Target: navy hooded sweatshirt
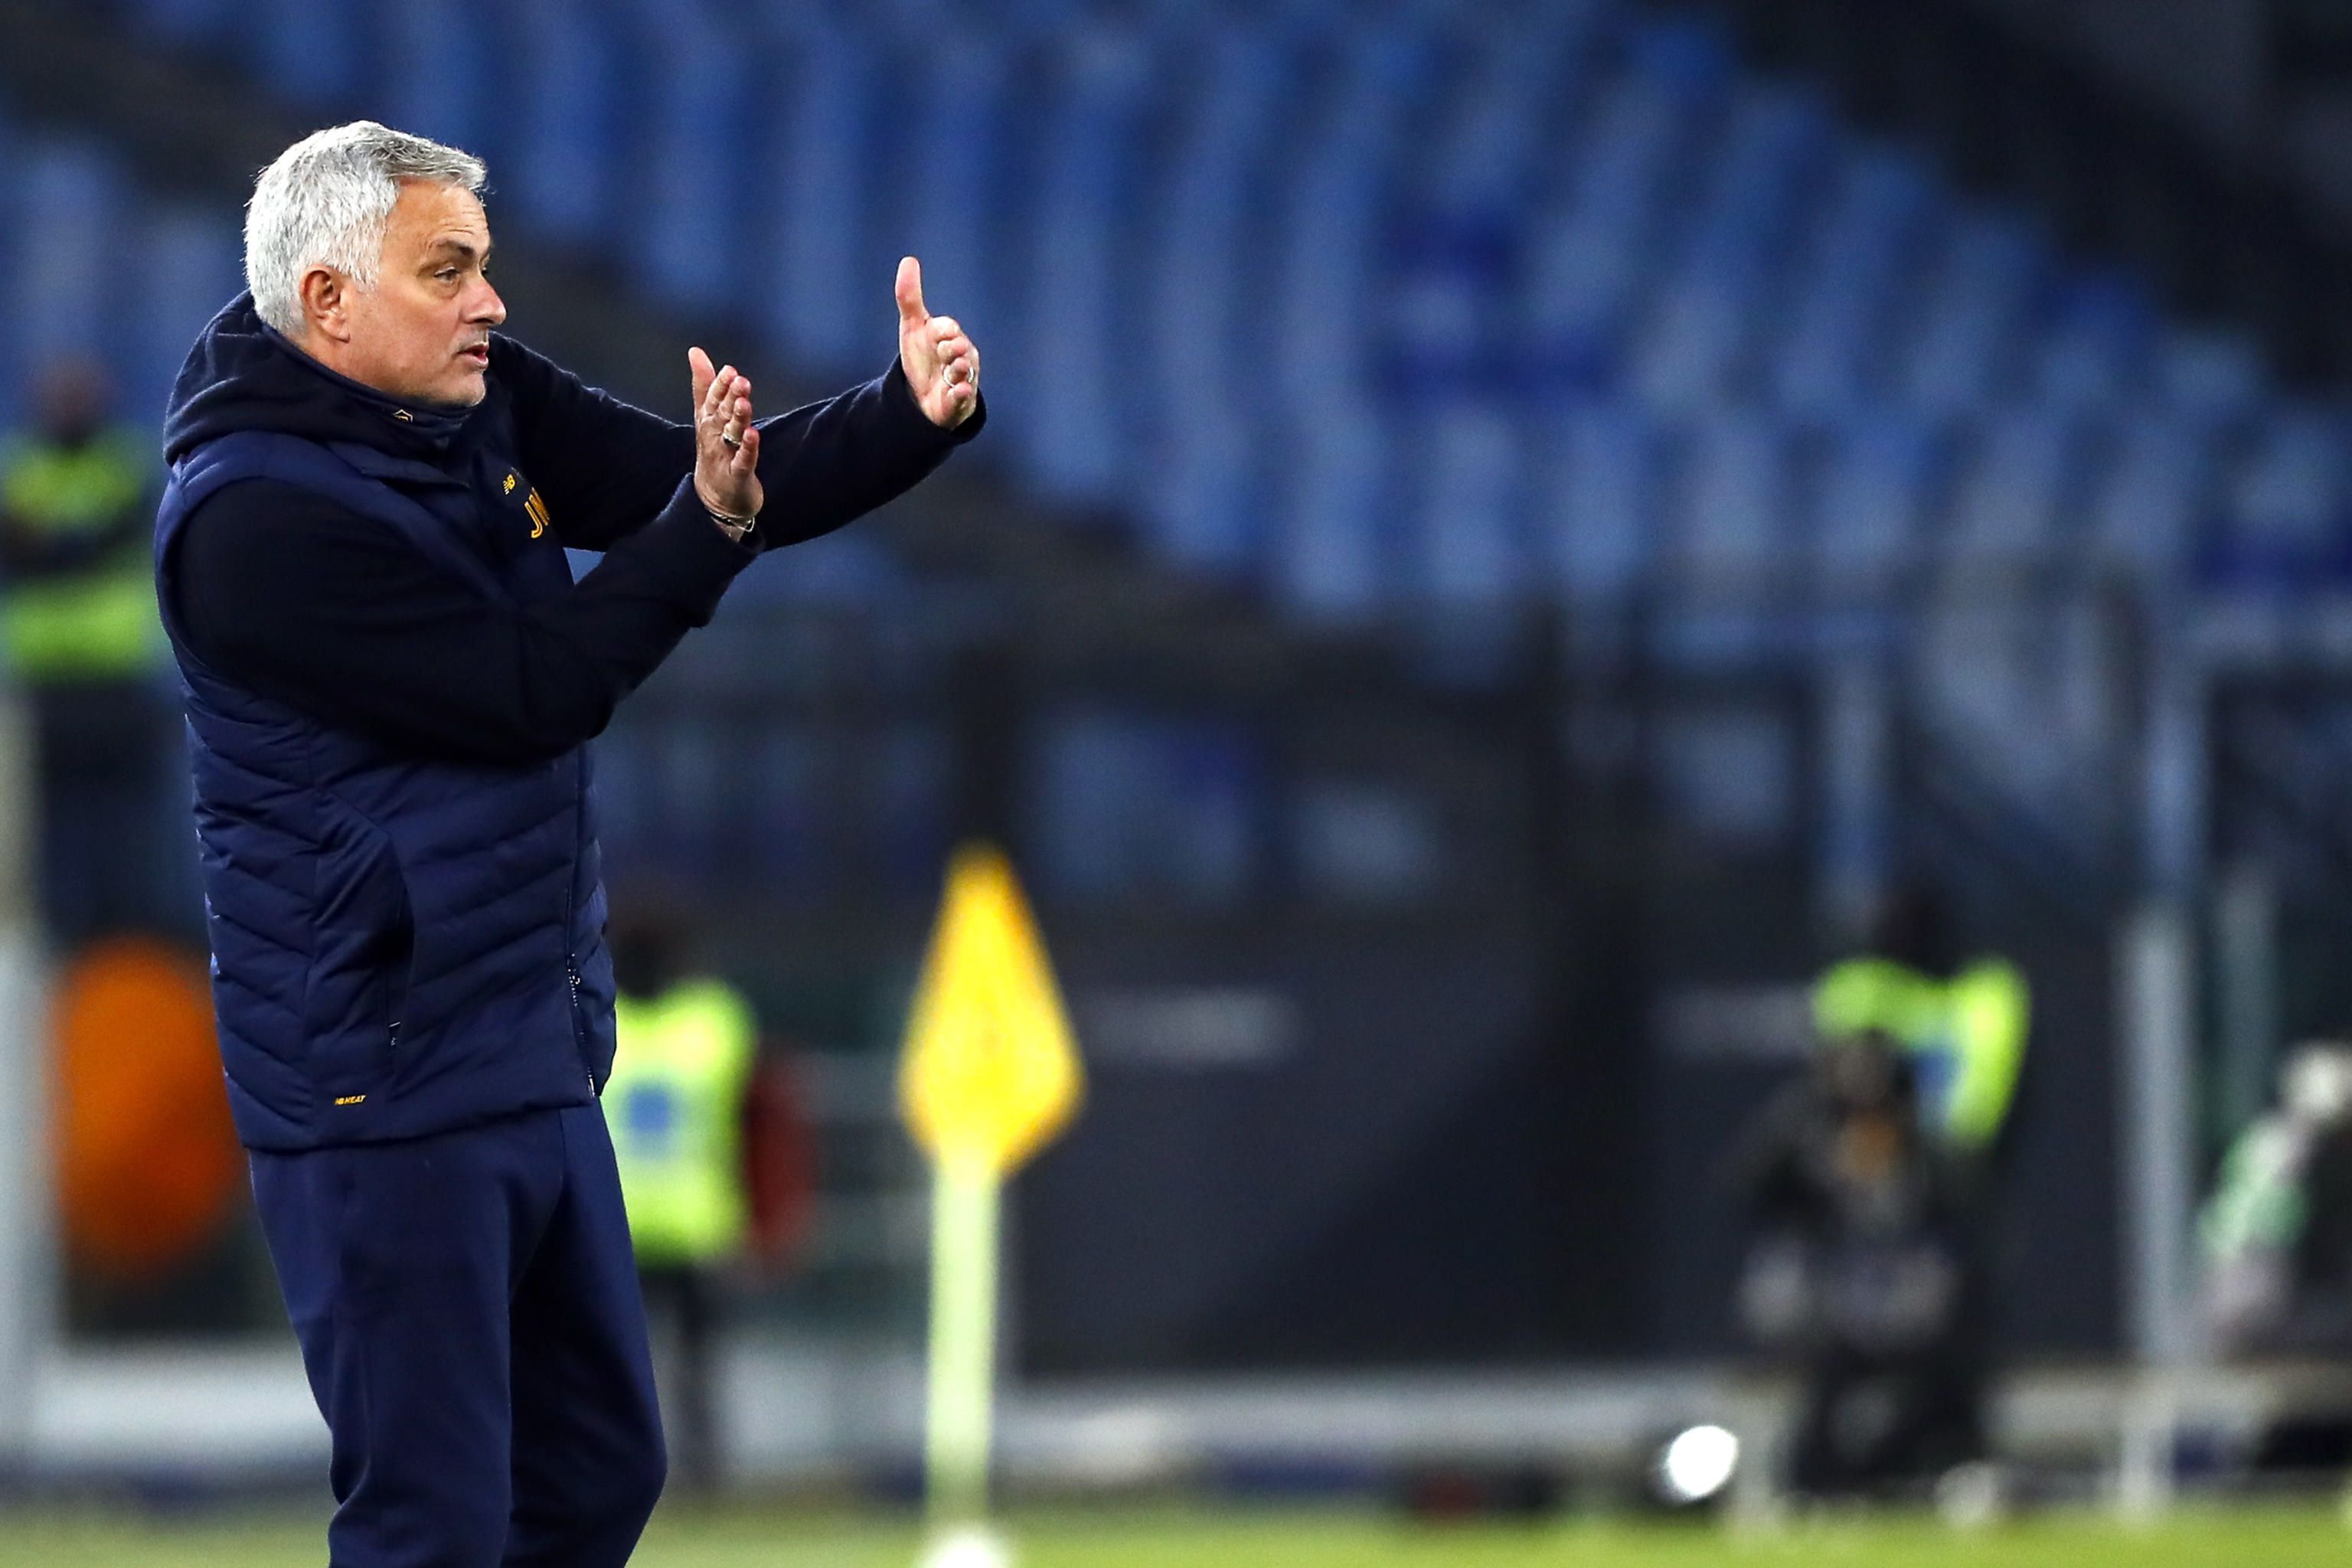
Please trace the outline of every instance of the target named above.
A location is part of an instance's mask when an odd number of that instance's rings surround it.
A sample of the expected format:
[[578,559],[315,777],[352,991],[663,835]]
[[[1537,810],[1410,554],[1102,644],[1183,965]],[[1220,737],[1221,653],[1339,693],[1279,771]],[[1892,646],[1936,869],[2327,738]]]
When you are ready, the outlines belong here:
[[[164,426],[168,484],[156,529],[158,595],[185,688],[221,1046],[239,1134],[249,1146],[279,1151],[428,1133],[524,1110],[578,1103],[599,1090],[612,1061],[612,986],[594,833],[589,741],[691,626],[702,625],[754,551],[726,538],[692,490],[692,430],[609,398],[509,339],[494,337],[486,400],[467,411],[404,405],[327,370],[263,324],[242,295],[207,326],[178,378]],[[910,488],[982,426],[981,413],[950,434],[924,417],[897,367],[844,395],[761,422],[765,507],[754,544],[769,548],[824,533]],[[563,546],[604,552],[598,567],[573,584]]]

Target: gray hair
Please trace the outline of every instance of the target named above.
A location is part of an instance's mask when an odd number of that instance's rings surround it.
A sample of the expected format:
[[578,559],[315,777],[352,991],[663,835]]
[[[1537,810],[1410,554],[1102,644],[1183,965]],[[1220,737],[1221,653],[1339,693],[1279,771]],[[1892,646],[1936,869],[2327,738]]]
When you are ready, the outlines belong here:
[[299,283],[312,267],[331,267],[364,290],[375,287],[385,227],[404,180],[460,186],[478,195],[487,178],[484,162],[470,153],[365,120],[318,131],[287,149],[257,176],[245,227],[247,280],[262,321],[291,337],[304,330]]

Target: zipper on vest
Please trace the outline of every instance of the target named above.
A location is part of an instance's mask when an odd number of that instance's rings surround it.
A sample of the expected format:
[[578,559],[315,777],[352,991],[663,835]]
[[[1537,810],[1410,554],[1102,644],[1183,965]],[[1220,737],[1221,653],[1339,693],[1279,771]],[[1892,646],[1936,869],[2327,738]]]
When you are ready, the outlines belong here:
[[602,1098],[587,1057],[587,1038],[578,957],[570,942],[580,910],[579,886],[582,854],[581,841],[585,829],[586,785],[583,749],[575,749],[570,757],[574,792],[570,874],[566,886],[563,918],[567,949],[565,963],[576,1058],[593,1100]]
[[569,993],[572,1030],[574,1036],[575,1054],[583,1068],[583,1077],[593,1097],[601,1098],[592,1072],[587,1067],[585,1033],[581,992],[582,981],[575,955],[568,952],[565,965]]

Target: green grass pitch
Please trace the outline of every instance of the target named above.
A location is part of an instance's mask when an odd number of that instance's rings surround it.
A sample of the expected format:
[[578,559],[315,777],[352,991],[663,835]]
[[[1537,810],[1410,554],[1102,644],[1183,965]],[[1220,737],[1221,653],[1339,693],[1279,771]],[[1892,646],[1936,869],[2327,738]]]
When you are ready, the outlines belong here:
[[[1011,1523],[1020,1568],[1687,1568],[1720,1564],[1836,1568],[2315,1568],[2352,1563],[2352,1533],[2336,1511],[2192,1512],[2142,1531],[2092,1515],[2051,1516],[1972,1534],[1953,1534],[1929,1522],[1900,1519],[1806,1523],[1761,1533],[1582,1521],[1510,1527],[1411,1525],[1362,1513],[1063,1511],[1018,1517]],[[320,1522],[285,1512],[209,1514],[183,1518],[0,1508],[0,1563],[14,1568],[313,1568],[321,1558]],[[659,1514],[635,1559],[637,1568],[913,1568],[920,1536],[913,1524],[777,1510],[677,1506]]]

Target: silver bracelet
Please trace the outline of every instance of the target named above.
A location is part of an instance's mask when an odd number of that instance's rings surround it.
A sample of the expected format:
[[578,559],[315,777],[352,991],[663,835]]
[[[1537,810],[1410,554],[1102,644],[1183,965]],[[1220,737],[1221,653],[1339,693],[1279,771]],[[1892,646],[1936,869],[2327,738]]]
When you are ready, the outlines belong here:
[[705,510],[724,532],[736,542],[740,543],[753,531],[757,522],[757,514],[739,516],[723,512],[705,502]]

